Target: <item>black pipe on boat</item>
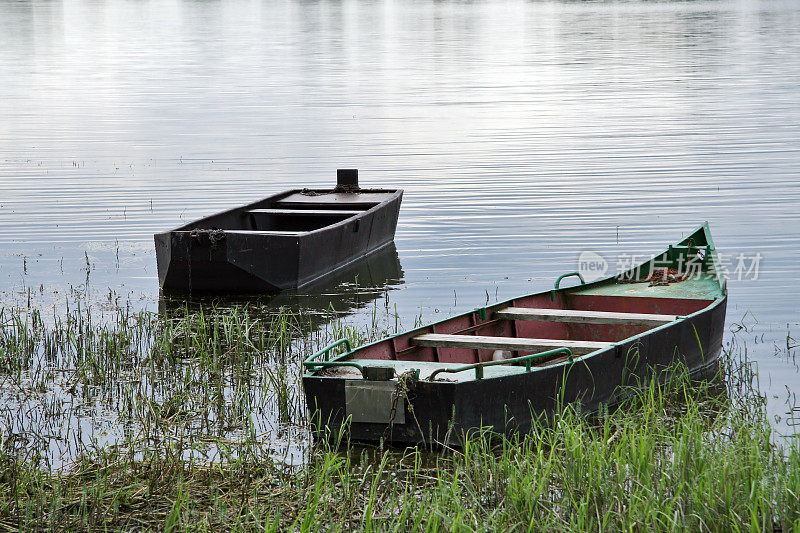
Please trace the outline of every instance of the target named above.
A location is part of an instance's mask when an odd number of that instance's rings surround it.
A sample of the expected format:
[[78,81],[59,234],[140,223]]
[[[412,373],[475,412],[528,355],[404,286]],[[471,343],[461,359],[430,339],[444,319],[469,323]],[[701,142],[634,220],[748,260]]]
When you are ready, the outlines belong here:
[[336,189],[340,191],[355,191],[359,189],[358,180],[358,169],[337,169],[337,185]]

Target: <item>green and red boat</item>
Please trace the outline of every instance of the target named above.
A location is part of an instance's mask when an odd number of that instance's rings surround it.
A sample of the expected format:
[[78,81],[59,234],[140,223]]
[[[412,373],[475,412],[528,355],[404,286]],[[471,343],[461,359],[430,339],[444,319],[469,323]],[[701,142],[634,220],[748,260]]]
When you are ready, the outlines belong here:
[[[348,340],[340,340],[304,360],[303,386],[315,430],[337,434],[344,424],[352,440],[365,441],[458,443],[465,432],[484,427],[501,434],[529,431],[535,417],[548,417],[561,402],[577,404],[584,413],[617,403],[622,390],[665,377],[676,363],[682,363],[694,374],[707,373],[715,368],[721,353],[728,293],[708,226],[706,222],[687,237],[625,272],[586,284],[577,271],[559,277],[553,290],[524,296],[469,312],[352,350]],[[560,282],[571,275],[580,279],[580,285],[562,288]],[[343,346],[345,353],[332,357]]]

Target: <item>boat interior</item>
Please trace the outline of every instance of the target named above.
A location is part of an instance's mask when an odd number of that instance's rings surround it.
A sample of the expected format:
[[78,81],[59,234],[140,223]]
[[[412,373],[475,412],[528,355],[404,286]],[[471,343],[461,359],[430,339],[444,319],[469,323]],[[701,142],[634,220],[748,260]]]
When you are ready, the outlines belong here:
[[[713,304],[713,299],[641,297],[586,294],[566,294],[553,300],[546,293],[518,299],[499,307],[486,309],[485,313],[477,311],[419,329],[357,351],[346,360],[366,366],[391,363],[397,375],[412,368],[420,369],[422,379],[438,368],[454,368],[462,365],[508,359],[567,347],[574,356],[583,356],[604,348],[611,344],[663,325]],[[485,366],[486,377],[523,372],[524,362],[517,365]],[[565,353],[535,361],[534,366],[546,366],[561,362],[569,358]],[[472,373],[448,374],[451,380],[472,379]]]
[[178,229],[183,231],[194,230],[220,230],[240,232],[256,232],[267,235],[295,235],[327,227],[357,216],[392,198],[398,192],[387,190],[366,190],[350,193],[336,192],[332,190],[306,190],[291,192],[239,208],[202,219]]
[[[563,351],[524,362],[483,366],[484,378],[523,372],[530,366],[547,366],[602,350],[611,344],[659,327],[706,308],[726,293],[716,272],[716,258],[703,240],[699,245],[692,242],[682,250],[697,254],[699,267],[690,275],[675,276],[673,267],[681,267],[681,247],[671,247],[663,254],[629,272],[593,283],[525,296],[436,323],[355,350],[339,359],[364,367],[392,366],[396,375],[415,368],[423,379],[440,369],[453,369],[467,365],[500,361],[567,348],[571,355]],[[356,367],[327,367],[321,375],[340,375],[353,372]],[[476,379],[472,372],[447,373],[448,382]],[[653,271],[653,265],[664,265],[663,278],[658,270]]]

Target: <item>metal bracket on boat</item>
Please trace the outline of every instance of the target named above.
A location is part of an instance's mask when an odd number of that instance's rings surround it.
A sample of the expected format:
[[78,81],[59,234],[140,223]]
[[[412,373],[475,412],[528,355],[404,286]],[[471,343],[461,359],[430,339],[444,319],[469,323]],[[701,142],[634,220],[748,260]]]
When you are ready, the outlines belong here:
[[486,308],[479,308],[475,310],[477,312],[479,319],[484,320],[486,320],[487,316]]
[[523,362],[525,363],[525,371],[530,373],[532,366],[532,362],[539,359],[556,355],[567,355],[569,362],[573,361],[572,353],[570,349],[566,348],[559,348],[548,351],[498,361],[491,361],[467,365],[455,368],[444,368],[438,369],[431,373],[427,380],[434,381],[435,376],[440,373],[457,373],[470,370],[475,370],[475,377],[477,381],[484,378],[483,368],[490,366],[496,366],[513,364]]
[[554,288],[551,292],[551,300],[555,302],[555,291],[559,290],[560,286],[560,282],[565,278],[573,276],[577,276],[580,280],[582,285],[586,284],[585,280],[579,272],[575,271],[576,272],[565,273],[558,277],[554,284]]
[[580,280],[582,285],[586,283],[583,277],[579,272],[575,271],[575,272],[566,273],[559,276],[555,282],[554,287],[557,291],[560,287],[560,282],[565,278],[573,276],[577,276]]
[[[329,361],[330,351],[339,346],[344,345],[347,353],[353,350],[349,340],[345,338],[337,341],[325,347],[308,357],[303,361],[303,365],[307,370],[312,371],[319,370],[324,368],[345,366],[357,368],[363,376],[365,375],[363,367],[359,364],[345,361]],[[323,357],[323,361],[318,361],[319,357]]]
[[353,350],[352,349],[349,339],[344,338],[334,342],[318,351],[305,359],[303,365],[307,364],[314,361],[320,357],[325,356],[324,361],[328,361],[328,356],[331,350],[341,345],[345,345],[347,353]]

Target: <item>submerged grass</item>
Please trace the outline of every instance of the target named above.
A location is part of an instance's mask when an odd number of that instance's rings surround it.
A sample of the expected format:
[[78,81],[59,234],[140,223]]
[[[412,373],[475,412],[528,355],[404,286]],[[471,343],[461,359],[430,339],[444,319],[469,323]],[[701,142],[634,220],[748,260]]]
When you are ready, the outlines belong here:
[[[548,426],[536,426],[530,434],[499,440],[486,434],[472,435],[457,450],[391,449],[330,446],[323,441],[305,448],[299,465],[276,454],[274,436],[267,437],[259,417],[278,421],[278,427],[305,430],[305,414],[298,385],[300,356],[339,335],[360,343],[387,332],[382,325],[351,328],[337,321],[323,328],[306,325],[303,318],[287,313],[258,317],[246,309],[187,311],[155,316],[114,309],[106,322],[91,321],[85,310],[66,319],[47,319],[29,310],[0,314],[0,372],[5,386],[35,398],[46,396],[36,388],[52,389],[58,371],[67,375],[62,391],[72,390],[73,403],[107,402],[118,415],[116,422],[127,428],[111,442],[56,431],[65,407],[58,400],[36,403],[40,419],[20,424],[9,411],[0,427],[0,530],[317,531],[321,530],[532,531],[613,530],[800,531],[800,449],[796,438],[775,438],[753,368],[733,344],[720,379],[695,384],[678,368],[667,385],[654,382],[625,396],[624,405],[588,418],[565,406]],[[54,437],[77,439],[63,467],[50,467]]]
[[0,432],[15,446],[35,451],[43,467],[59,467],[84,454],[87,449],[113,445],[137,450],[141,443],[178,438],[193,445],[184,452],[213,458],[227,452],[217,439],[240,442],[249,434],[274,443],[274,453],[296,453],[296,448],[305,448],[309,437],[300,385],[301,357],[316,347],[345,335],[357,344],[388,333],[387,326],[374,321],[361,329],[346,325],[333,314],[322,316],[294,312],[281,308],[267,312],[252,307],[173,306],[156,313],[134,310],[109,296],[108,305],[94,310],[80,301],[67,303],[65,311],[48,313],[28,307],[0,309]]

